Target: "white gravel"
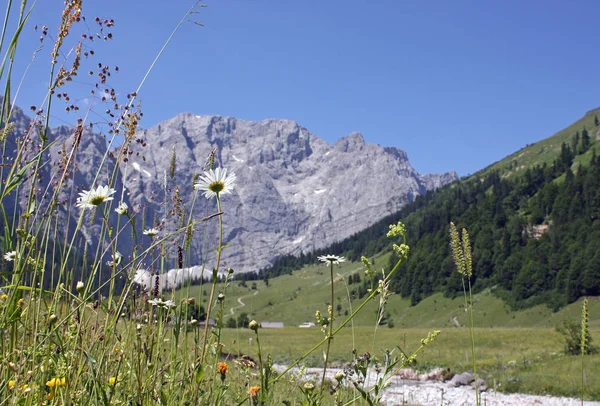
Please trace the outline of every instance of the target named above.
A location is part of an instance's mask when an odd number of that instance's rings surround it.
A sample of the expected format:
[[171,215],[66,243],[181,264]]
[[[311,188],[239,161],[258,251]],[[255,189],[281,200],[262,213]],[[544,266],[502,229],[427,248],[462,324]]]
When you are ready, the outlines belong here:
[[[384,400],[386,405],[411,405],[434,406],[446,405],[451,406],[468,406],[475,405],[475,391],[469,387],[455,387],[446,383],[436,382],[407,381],[398,379],[394,379],[391,385],[387,388]],[[581,399],[521,394],[505,394],[489,390],[481,394],[481,400],[480,405],[485,406],[574,406],[581,405]],[[600,402],[584,401],[585,406],[600,406]]]
[[[464,386],[455,387],[449,384],[435,381],[405,380],[398,377],[393,377],[390,386],[386,388],[383,400],[385,405],[393,406],[397,405],[444,406],[475,406],[475,390],[470,387]],[[581,399],[560,397],[520,394],[506,394],[489,390],[481,394],[480,406],[581,406]],[[303,376],[299,379],[306,380],[319,381],[322,373],[322,368],[305,368]],[[327,369],[327,377],[333,380],[333,375],[342,369],[336,368]],[[600,402],[594,401],[585,401],[584,406],[600,406]],[[281,365],[274,365],[274,369],[280,373],[286,368]],[[296,375],[300,375],[300,369],[294,368],[291,372]]]

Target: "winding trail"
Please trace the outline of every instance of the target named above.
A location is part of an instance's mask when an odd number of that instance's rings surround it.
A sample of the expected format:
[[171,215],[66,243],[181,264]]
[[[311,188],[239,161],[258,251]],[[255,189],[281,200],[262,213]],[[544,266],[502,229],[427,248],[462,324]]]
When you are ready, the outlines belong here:
[[230,313],[233,317],[235,314],[235,309],[237,309],[245,307],[246,305],[242,300],[242,298],[246,297],[253,296],[257,295],[259,292],[258,290],[251,294],[245,295],[237,298],[237,302],[239,303],[239,306],[237,306],[230,308]]

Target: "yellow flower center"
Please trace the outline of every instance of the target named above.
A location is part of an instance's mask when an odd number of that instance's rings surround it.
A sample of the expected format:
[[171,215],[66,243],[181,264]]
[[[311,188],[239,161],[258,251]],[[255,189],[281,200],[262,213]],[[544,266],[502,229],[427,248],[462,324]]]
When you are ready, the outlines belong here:
[[209,189],[213,192],[217,194],[221,192],[224,188],[225,187],[224,183],[220,181],[215,181],[217,182],[214,182],[209,185]]
[[96,206],[100,205],[104,201],[104,197],[102,196],[96,196],[91,199],[90,199],[89,203]]

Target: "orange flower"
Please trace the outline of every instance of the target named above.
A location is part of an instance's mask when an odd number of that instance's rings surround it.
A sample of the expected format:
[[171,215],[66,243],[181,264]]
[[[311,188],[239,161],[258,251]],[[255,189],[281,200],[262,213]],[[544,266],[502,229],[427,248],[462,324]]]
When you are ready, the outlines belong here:
[[258,393],[260,390],[261,389],[260,386],[253,386],[249,388],[248,394],[249,394],[251,398],[256,398]]
[[217,365],[217,370],[221,375],[225,375],[228,371],[228,364],[224,362],[222,362]]

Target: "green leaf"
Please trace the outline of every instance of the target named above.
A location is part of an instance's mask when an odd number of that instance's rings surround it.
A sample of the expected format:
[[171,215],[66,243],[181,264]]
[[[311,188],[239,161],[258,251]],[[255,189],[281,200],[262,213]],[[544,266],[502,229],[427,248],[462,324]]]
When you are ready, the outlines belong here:
[[204,376],[204,371],[203,364],[199,362],[198,363],[196,366],[196,372],[195,376],[196,380],[196,383],[200,384]]

